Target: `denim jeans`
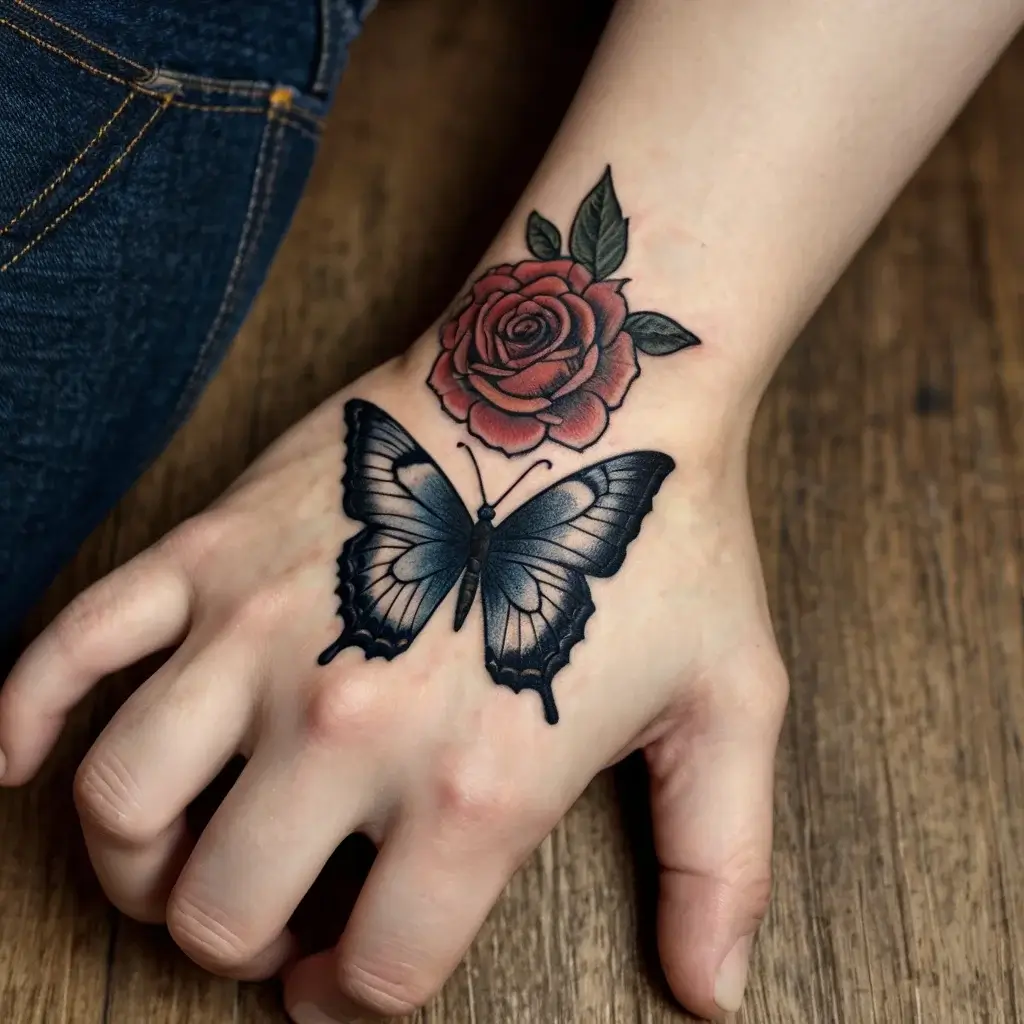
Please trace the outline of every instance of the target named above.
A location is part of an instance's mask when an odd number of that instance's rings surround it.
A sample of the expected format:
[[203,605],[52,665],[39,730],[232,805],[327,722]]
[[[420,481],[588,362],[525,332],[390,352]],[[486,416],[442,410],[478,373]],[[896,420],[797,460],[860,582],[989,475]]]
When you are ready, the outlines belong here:
[[9,634],[61,565],[161,449],[188,412],[241,324],[294,211],[315,153],[324,115],[370,0],[30,0],[0,0],[0,639]]

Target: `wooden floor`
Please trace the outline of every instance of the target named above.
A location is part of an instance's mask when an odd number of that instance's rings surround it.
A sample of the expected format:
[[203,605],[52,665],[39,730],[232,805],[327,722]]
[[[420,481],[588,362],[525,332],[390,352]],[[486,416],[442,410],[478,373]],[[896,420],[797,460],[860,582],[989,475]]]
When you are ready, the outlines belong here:
[[[789,357],[763,406],[752,454],[752,493],[775,621],[794,684],[779,758],[775,903],[757,951],[744,1022],[850,1024],[1024,1022],[1024,40],[1020,39],[885,221]],[[58,581],[33,629],[86,583],[210,501],[280,430],[371,364],[407,345],[449,299],[527,178],[565,107],[599,29],[604,7],[587,0],[383,0],[355,54],[308,196],[256,310],[193,420]],[[598,781],[512,885],[442,997],[421,1019],[442,1024],[597,1024],[683,1020],[666,998],[651,953],[652,870],[641,769],[629,765]],[[86,864],[68,795],[74,765],[132,680],[114,682],[79,716],[45,777],[27,794],[0,793],[0,1021],[4,1024],[269,1024],[284,1021],[273,989],[221,983],[192,968],[158,932],[120,921],[106,906]]]

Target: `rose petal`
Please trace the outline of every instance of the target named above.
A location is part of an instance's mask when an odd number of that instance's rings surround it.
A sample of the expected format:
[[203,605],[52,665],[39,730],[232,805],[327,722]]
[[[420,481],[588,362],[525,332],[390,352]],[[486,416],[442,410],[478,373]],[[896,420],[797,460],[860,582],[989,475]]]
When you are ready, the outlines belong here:
[[[560,401],[552,410],[552,414],[562,416],[563,422],[559,425],[550,425],[549,430],[549,438],[566,446],[578,450],[583,450],[598,440],[608,426],[608,412],[603,402],[594,394],[585,390],[580,390]],[[479,405],[470,412],[470,423],[474,414]]]
[[470,302],[464,310],[460,314],[457,321],[459,334],[471,332],[474,326],[480,311],[480,305],[474,302]]
[[452,417],[460,421],[466,421],[470,409],[477,399],[466,391],[460,378],[454,372],[452,353],[442,350],[434,365],[428,381],[429,385],[441,399],[443,406]]
[[518,309],[519,314],[523,316],[542,316],[543,310],[541,306],[534,300],[523,296]]
[[515,266],[511,273],[516,278],[520,285],[527,285],[546,277],[555,277],[565,280],[569,280],[569,275],[574,265],[572,260],[565,258],[547,261],[524,261]]
[[464,302],[459,306],[459,312],[446,322],[441,331],[441,339],[442,345],[450,350],[456,347],[463,335],[471,331],[480,307],[471,301],[471,296],[467,295]]
[[514,292],[518,290],[520,286],[519,282],[503,266],[487,272],[474,282],[472,289],[472,294],[476,303],[483,303],[491,295],[496,292],[501,293]]
[[593,309],[596,319],[596,336],[599,345],[607,345],[617,336],[623,325],[628,312],[627,304],[620,290],[625,282],[618,280],[595,282],[583,292],[583,298]]
[[489,315],[495,306],[500,302],[511,303],[513,307],[518,301],[517,296],[510,296],[504,293],[495,292],[484,301],[475,323],[474,336],[474,344],[477,354],[484,362],[491,363],[496,362],[497,354],[494,342],[493,330],[488,328],[487,324]]
[[573,290],[578,294],[582,294],[593,280],[593,276],[589,270],[579,263],[573,263],[572,267],[568,275],[568,280]]
[[478,321],[478,325],[490,335],[494,334],[502,320],[510,314],[515,315],[523,304],[523,298],[517,293],[505,293],[495,297],[493,301],[488,301]]
[[600,350],[594,345],[586,354],[580,367],[574,375],[552,396],[552,400],[556,400],[577,390],[592,377],[598,365],[600,358]]
[[521,294],[527,297],[544,295],[557,297],[569,291],[570,287],[566,281],[559,277],[553,275],[537,279],[521,288]]
[[567,337],[572,327],[572,319],[569,311],[562,297],[538,296],[534,302],[543,310],[546,319],[553,319],[553,344],[558,344]]
[[443,325],[440,335],[440,340],[443,347],[448,350],[454,349],[458,340],[458,321],[452,320]]
[[572,319],[561,298],[539,297],[536,302],[543,305],[546,312],[558,317],[558,330],[544,347],[532,347],[525,345],[518,345],[511,341],[506,344],[509,357],[505,365],[515,369],[519,369],[546,358],[562,344],[572,329]]
[[511,394],[524,397],[549,395],[562,385],[571,373],[567,364],[544,361],[535,363],[512,376],[501,380],[498,385],[501,390]]
[[551,353],[545,357],[545,361],[566,361],[579,355],[583,351],[580,345],[576,345],[559,349]]
[[515,370],[500,368],[480,363],[472,363],[469,368],[472,372],[490,377],[510,377],[515,375]]
[[612,344],[601,351],[601,356],[598,366],[590,380],[585,383],[585,388],[600,397],[610,409],[618,408],[622,403],[632,383],[641,374],[634,344],[629,334],[621,331]]
[[572,294],[561,297],[563,302],[572,320],[572,326],[569,336],[574,341],[585,347],[592,346],[597,338],[597,323],[594,311],[585,299]]
[[553,414],[549,412],[540,412],[536,414],[536,419],[543,423],[551,425],[557,425],[562,423],[563,421],[562,417]]
[[470,411],[468,427],[471,434],[490,447],[499,449],[509,455],[519,454],[536,448],[545,438],[546,426],[531,417],[511,416],[482,402],[477,402]]
[[471,344],[471,335],[465,335],[461,340],[452,354],[454,372],[461,377],[465,377],[469,371],[469,363]]
[[477,392],[482,399],[507,412],[518,414],[531,414],[550,407],[551,402],[545,397],[521,398],[508,394],[493,385],[482,376],[470,373],[469,380],[470,387]]

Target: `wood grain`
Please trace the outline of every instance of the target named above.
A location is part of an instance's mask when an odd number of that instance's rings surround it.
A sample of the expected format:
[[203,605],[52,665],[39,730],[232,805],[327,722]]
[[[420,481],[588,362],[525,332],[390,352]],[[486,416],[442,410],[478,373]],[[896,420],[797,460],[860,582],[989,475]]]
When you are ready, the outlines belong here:
[[[1024,229],[1024,41],[1018,41],[893,209],[783,365],[759,416],[751,461],[752,493],[773,610],[794,693],[779,758],[775,902],[758,946],[744,1022],[1024,1023]],[[265,290],[227,361],[188,425],[63,574],[28,627],[35,631],[79,589],[209,502],[282,429],[360,372],[409,343],[453,294],[531,173],[575,88],[609,5],[538,0],[384,0],[358,45],[305,200]],[[654,1024],[685,1019],[666,997],[652,950],[653,871],[641,767],[628,764],[595,784],[514,881],[440,999],[418,1019],[433,1024]],[[116,680],[74,716],[57,756],[29,791],[0,794],[0,1020],[14,1024],[282,1024],[274,989],[220,982],[191,967],[160,932],[123,922],[108,909],[88,870],[68,793],[74,765],[140,671]]]

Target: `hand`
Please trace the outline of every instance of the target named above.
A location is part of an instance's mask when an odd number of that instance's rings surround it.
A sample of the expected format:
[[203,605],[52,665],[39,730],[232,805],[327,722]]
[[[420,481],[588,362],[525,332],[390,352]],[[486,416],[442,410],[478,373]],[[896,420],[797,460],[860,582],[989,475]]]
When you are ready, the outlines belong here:
[[[299,962],[287,972],[286,1002],[296,1020],[402,1014],[428,1001],[455,967],[509,878],[600,769],[643,747],[651,771],[655,837],[661,865],[660,946],[669,981],[683,1003],[710,1018],[739,1007],[751,941],[769,897],[773,758],[787,686],[772,636],[746,497],[743,452],[711,438],[670,448],[677,461],[617,576],[589,581],[596,611],[553,688],[561,720],[547,725],[538,694],[495,685],[485,669],[480,604],[476,602],[461,632],[452,632],[453,596],[443,602],[410,649],[390,663],[349,649],[324,668],[316,658],[339,634],[334,567],[343,542],[361,527],[341,514],[339,484],[344,455],[343,406],[355,395],[390,411],[442,467],[472,512],[480,502],[472,464],[455,446],[466,434],[441,415],[423,382],[437,345],[433,335],[418,353],[369,375],[310,415],[254,464],[217,504],[81,595],[24,654],[0,696],[0,749],[7,760],[3,784],[20,786],[40,767],[70,707],[102,677],[166,646],[175,648],[167,662],[127,701],[88,754],[76,777],[76,798],[92,862],[109,897],[126,914],[144,921],[164,921],[185,953],[212,971],[243,979],[271,975],[295,955],[286,921],[335,848],[352,831],[366,832],[381,851],[337,949]],[[201,837],[188,834],[185,808],[237,751],[249,763]],[[580,456],[559,450],[552,473],[534,472],[500,510],[498,521],[547,485],[580,468]],[[488,453],[480,461],[489,492],[499,492],[526,468]],[[647,442],[611,431],[584,457],[587,464]]]

